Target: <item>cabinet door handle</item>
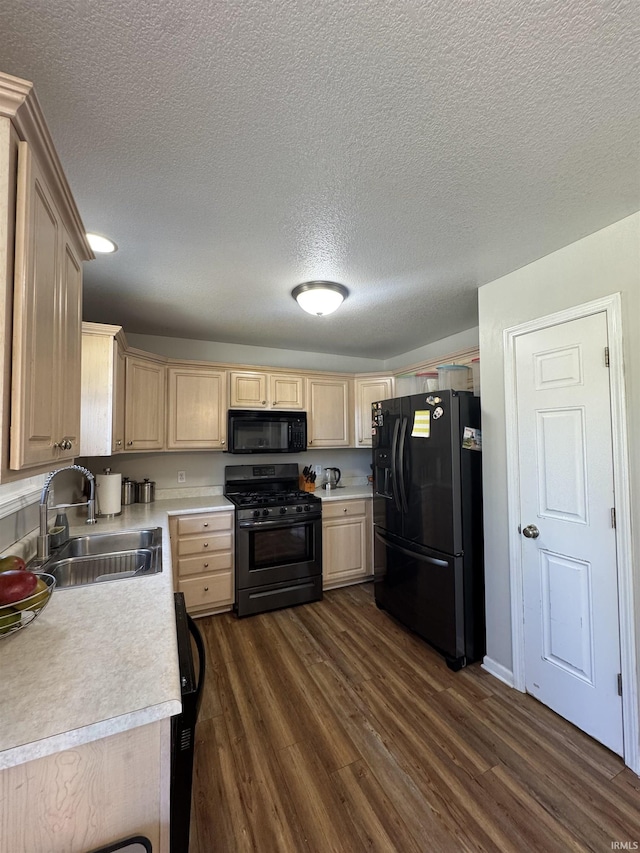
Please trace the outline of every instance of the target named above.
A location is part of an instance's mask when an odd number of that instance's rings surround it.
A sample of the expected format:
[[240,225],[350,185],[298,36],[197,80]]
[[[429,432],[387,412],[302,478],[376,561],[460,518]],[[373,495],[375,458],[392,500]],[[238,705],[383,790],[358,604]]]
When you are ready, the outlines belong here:
[[131,446],[133,445],[133,441],[131,440],[127,442],[127,446]]
[[206,542],[204,544],[203,542],[203,547],[206,548],[208,548],[209,544],[210,543]]
[[348,509],[347,508],[343,508],[343,512],[346,513],[348,512]]
[[209,566],[208,562],[205,562],[203,566],[204,568],[208,568]]
[[205,588],[204,586],[204,590],[206,593],[209,589],[209,588],[207,585]]
[[117,446],[121,446],[122,444],[122,440],[117,440],[116,444]]
[[204,522],[206,523],[203,523],[203,525],[206,529],[208,526],[208,522]]

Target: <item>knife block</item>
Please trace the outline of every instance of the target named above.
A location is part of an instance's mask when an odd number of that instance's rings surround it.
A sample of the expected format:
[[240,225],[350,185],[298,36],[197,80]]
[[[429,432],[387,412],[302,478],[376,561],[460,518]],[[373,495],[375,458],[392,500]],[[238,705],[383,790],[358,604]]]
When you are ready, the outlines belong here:
[[306,481],[302,474],[299,478],[299,486],[302,491],[310,492],[314,492],[316,487],[314,483]]

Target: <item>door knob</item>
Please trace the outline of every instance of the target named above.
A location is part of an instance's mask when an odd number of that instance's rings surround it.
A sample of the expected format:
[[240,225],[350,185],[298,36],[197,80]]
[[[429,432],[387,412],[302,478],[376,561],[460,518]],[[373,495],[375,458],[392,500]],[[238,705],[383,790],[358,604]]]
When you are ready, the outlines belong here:
[[531,524],[524,527],[522,531],[523,535],[527,538],[535,539],[539,537],[540,533],[539,529],[535,525]]

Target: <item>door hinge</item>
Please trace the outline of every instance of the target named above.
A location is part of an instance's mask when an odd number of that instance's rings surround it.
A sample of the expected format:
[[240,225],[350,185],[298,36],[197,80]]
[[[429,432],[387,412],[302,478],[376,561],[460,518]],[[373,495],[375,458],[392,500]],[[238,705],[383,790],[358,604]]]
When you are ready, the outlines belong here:
[[606,367],[610,367],[610,361],[609,348],[607,345],[604,350],[605,365]]
[[617,681],[618,695],[622,697],[622,674],[618,673],[617,677]]
[[615,507],[611,507],[611,527],[615,529],[616,527],[616,512]]

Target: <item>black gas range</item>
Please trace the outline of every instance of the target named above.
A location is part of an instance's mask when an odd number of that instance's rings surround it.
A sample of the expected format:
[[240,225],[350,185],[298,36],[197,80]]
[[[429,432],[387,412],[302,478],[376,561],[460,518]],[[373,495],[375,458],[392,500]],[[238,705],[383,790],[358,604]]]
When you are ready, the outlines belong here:
[[235,566],[236,592],[234,610],[240,617],[322,599],[322,559],[321,500],[315,494],[299,490],[298,464],[294,463],[226,466],[224,494],[236,506],[235,539]]

